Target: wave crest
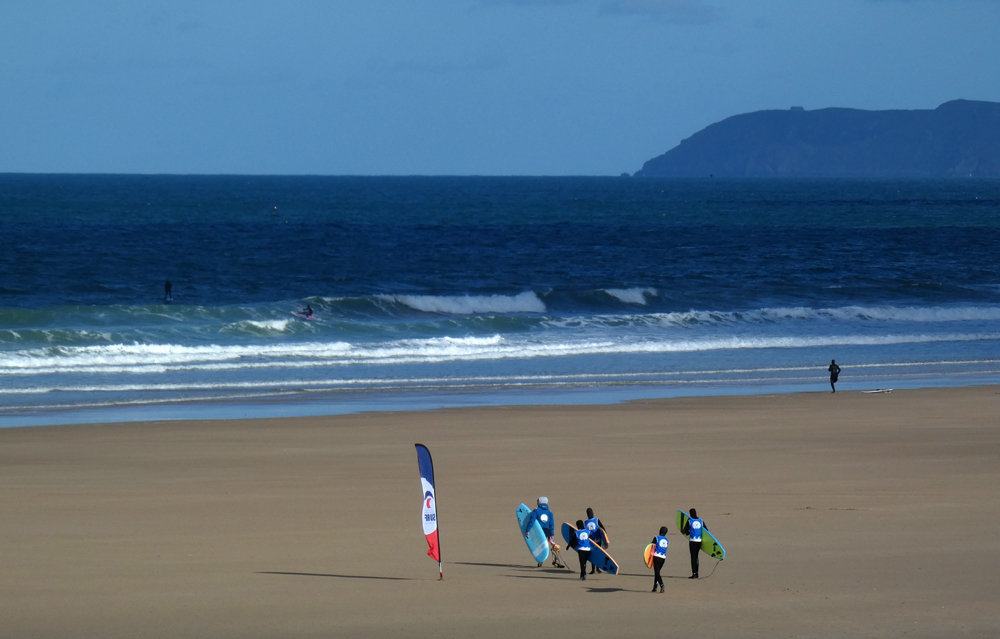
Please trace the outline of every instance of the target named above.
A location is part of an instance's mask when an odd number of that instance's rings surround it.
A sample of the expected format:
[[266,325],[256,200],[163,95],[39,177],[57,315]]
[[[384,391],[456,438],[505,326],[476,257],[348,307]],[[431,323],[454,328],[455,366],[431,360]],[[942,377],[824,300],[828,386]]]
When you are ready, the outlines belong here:
[[395,295],[379,296],[382,300],[400,304],[421,312],[454,315],[522,313],[546,313],[546,306],[535,293],[530,291],[513,296],[498,295],[484,296],[468,296]]

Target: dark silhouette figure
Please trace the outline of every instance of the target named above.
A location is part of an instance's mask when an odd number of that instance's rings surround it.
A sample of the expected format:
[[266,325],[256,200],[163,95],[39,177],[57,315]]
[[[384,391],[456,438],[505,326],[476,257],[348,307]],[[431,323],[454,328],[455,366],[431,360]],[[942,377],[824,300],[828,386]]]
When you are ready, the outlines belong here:
[[[587,508],[587,519],[584,523],[590,536],[590,541],[605,549],[608,548],[608,541],[605,532],[604,524],[596,517],[592,508]],[[592,565],[590,574],[600,573],[601,570]]]
[[833,393],[835,393],[835,384],[838,380],[839,374],[841,372],[841,368],[836,364],[835,360],[831,360],[831,363],[827,370],[830,372],[830,383]]
[[165,291],[164,300],[166,302],[172,301],[172,283],[169,281],[165,281],[164,290]]
[[576,549],[578,553],[581,568],[580,577],[581,580],[586,580],[586,565],[589,559],[592,547],[588,532],[582,520],[577,520],[576,525],[575,536],[570,538],[568,543],[569,547]]
[[654,537],[652,542],[654,546],[653,553],[653,565],[655,573],[654,578],[654,583],[652,592],[656,592],[658,587],[660,593],[664,593],[664,583],[661,574],[661,570],[665,562],[666,554],[669,543],[666,537],[668,530],[666,526],[660,528],[658,535]]
[[689,548],[691,559],[692,574],[689,579],[699,579],[699,553],[701,549],[702,535],[702,530],[707,529],[702,519],[698,518],[696,508],[689,509],[690,519],[685,523],[681,533],[689,537]]

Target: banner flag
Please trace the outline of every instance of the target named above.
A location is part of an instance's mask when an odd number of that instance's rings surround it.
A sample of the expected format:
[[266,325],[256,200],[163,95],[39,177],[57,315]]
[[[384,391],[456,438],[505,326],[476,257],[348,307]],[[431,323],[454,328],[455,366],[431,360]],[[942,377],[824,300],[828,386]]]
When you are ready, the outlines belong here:
[[430,557],[439,562],[439,571],[443,579],[438,531],[438,522],[433,463],[429,450],[423,444],[415,444],[418,460],[423,498],[422,499],[422,527],[429,546],[427,553]]

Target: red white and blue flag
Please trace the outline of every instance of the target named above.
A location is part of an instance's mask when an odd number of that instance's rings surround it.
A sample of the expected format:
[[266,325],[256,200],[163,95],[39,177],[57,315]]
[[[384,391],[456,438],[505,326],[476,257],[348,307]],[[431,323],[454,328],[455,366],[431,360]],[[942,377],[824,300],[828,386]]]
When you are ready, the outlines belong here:
[[422,523],[423,531],[429,546],[427,553],[430,557],[439,562],[439,573],[443,574],[441,567],[441,559],[438,532],[438,523],[433,464],[429,450],[423,444],[415,444],[418,460],[423,497],[422,502]]

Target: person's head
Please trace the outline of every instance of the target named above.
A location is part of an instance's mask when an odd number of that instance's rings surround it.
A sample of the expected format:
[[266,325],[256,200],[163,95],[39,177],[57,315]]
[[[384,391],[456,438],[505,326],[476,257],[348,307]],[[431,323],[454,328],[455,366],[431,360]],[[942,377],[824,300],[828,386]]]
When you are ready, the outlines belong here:
[[668,530],[666,526],[662,526],[659,530],[659,535],[662,536],[666,536],[668,532]]
[[831,361],[831,364],[835,364],[835,360],[833,358]]
[[584,527],[584,522],[581,520],[577,520],[576,524],[576,528],[579,529],[583,529]]
[[594,517],[594,513],[593,509],[588,507],[586,511],[587,512],[587,516],[588,518],[592,518]]
[[697,512],[695,508],[691,508],[689,511],[691,518],[698,518]]
[[537,501],[537,505],[540,506],[546,506],[547,508],[548,502],[548,498],[544,496],[540,496]]

